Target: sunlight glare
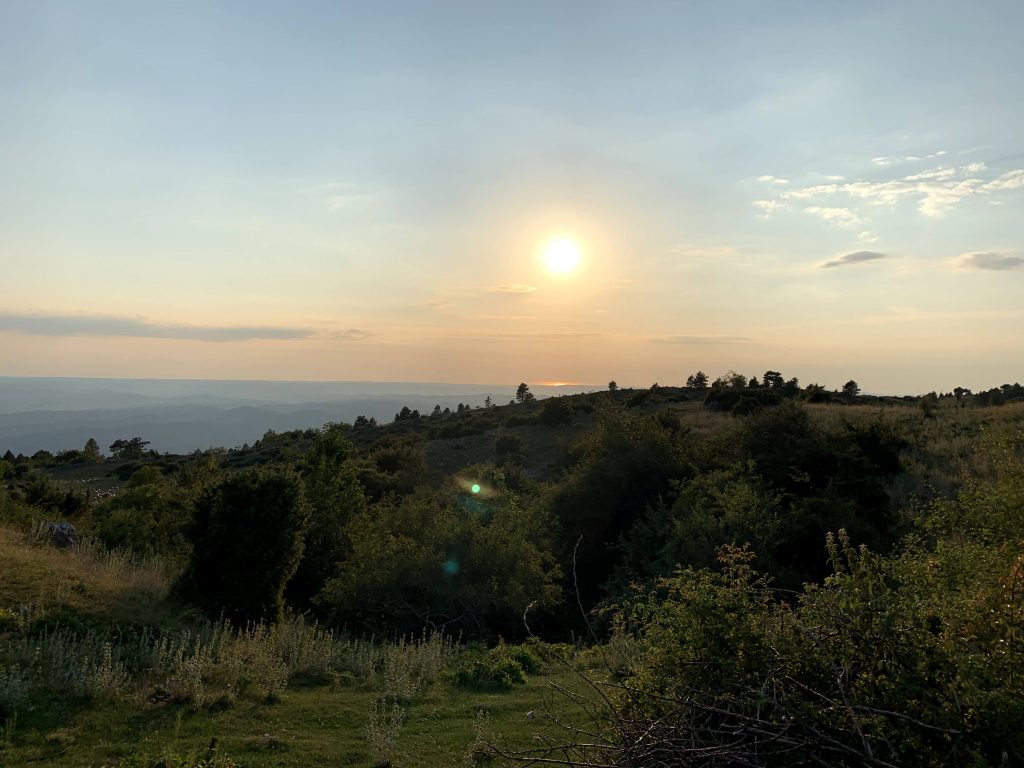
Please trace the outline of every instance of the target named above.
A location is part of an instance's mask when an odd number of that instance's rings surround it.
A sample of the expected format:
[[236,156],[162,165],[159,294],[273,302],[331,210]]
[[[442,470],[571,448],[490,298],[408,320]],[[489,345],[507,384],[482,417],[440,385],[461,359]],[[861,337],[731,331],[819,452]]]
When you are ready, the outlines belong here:
[[550,241],[544,249],[544,260],[549,270],[562,274],[568,273],[574,270],[580,262],[581,257],[580,250],[577,244],[568,238],[558,238]]

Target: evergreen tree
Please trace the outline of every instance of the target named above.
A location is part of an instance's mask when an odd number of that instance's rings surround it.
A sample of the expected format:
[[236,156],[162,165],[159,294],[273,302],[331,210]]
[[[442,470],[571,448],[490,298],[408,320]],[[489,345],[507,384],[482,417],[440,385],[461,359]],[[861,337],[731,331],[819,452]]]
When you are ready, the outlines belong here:
[[517,388],[515,397],[516,401],[523,404],[531,402],[535,400],[534,395],[530,392],[529,387],[524,381]]
[[94,438],[89,438],[86,442],[82,451],[82,459],[89,462],[100,462],[103,458],[100,452],[99,446],[97,442]]

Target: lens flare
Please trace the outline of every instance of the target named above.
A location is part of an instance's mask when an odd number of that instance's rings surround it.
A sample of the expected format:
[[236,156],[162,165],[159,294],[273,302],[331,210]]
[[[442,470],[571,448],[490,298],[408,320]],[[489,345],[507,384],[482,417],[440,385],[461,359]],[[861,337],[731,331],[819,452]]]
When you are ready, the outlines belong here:
[[470,489],[473,494],[479,494],[481,491],[481,486],[477,483],[473,483]]

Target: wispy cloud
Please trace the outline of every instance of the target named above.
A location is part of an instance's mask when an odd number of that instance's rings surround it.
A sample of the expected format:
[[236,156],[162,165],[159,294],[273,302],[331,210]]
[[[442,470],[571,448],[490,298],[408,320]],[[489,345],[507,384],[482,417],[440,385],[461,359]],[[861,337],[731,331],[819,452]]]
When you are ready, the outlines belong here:
[[231,342],[257,340],[286,340],[307,339],[314,335],[313,329],[273,326],[203,326],[180,323],[159,323],[140,318],[129,318],[101,315],[0,312],[0,331],[49,336],[100,336],[154,338],[222,342]]
[[674,336],[660,337],[651,340],[658,343],[700,345],[711,344],[720,344],[751,343],[757,341],[754,338],[741,336],[713,336],[691,335],[672,335]]
[[757,180],[764,183],[768,183],[778,185],[784,185],[789,184],[789,180],[784,178],[780,178],[772,175],[762,175],[757,178]]
[[926,155],[884,156],[872,158],[871,163],[877,166],[883,167],[910,162],[915,162],[923,160],[939,158],[947,154],[947,150],[940,150]]
[[833,259],[822,264],[820,268],[831,268],[877,260],[886,258],[886,254],[870,251],[856,251]]
[[825,220],[843,225],[851,225],[860,223],[860,218],[847,208],[835,207],[829,207],[811,206],[805,208],[804,212],[816,215]]
[[537,286],[525,284],[504,284],[491,287],[489,290],[492,292],[519,294],[530,293],[539,290]]
[[376,334],[366,330],[353,328],[347,330],[335,332],[329,335],[332,339],[340,341],[352,341],[357,342],[367,340]]
[[1000,194],[1024,188],[1024,169],[1015,169],[999,174],[993,172],[984,162],[974,161],[960,165],[942,166],[904,175],[892,175],[892,166],[898,163],[938,158],[947,153],[937,152],[928,155],[918,156],[873,158],[872,162],[885,175],[888,171],[890,178],[843,181],[841,177],[825,176],[831,182],[779,190],[774,197],[753,201],[753,205],[762,211],[762,219],[796,201],[809,203],[803,210],[820,216],[839,225],[848,225],[865,218],[864,212],[853,206],[860,204],[894,206],[906,201],[914,202],[920,214],[933,218],[945,215],[967,198],[989,199]]
[[1011,251],[986,251],[984,252],[973,252],[962,254],[958,259],[959,266],[966,268],[1000,271],[1013,270],[1024,268],[1024,258]]

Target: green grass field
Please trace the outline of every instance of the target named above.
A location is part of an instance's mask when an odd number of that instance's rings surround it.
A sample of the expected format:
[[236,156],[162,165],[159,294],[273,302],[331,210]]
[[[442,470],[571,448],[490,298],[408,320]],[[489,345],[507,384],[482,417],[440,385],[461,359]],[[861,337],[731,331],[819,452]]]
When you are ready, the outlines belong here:
[[[482,722],[503,743],[526,748],[537,734],[558,735],[550,718],[577,720],[583,712],[555,688],[585,688],[574,672],[554,661],[509,690],[460,686],[452,679],[457,662],[453,662],[400,707],[404,718],[393,747],[384,753],[369,742],[366,730],[373,706],[388,688],[382,673],[368,679],[345,675],[310,680],[296,675],[272,702],[255,688],[228,697],[214,692],[203,702],[178,702],[154,695],[152,686],[130,684],[118,695],[81,696],[70,691],[33,689],[0,723],[0,764],[6,766],[58,765],[73,768],[130,765],[194,765],[214,754],[228,756],[239,766],[464,766]],[[62,551],[33,543],[25,533],[0,527],[0,607],[11,613],[28,611],[50,630],[57,620],[83,631],[107,629],[115,638],[128,627],[157,626],[173,632],[197,617],[167,600],[168,578],[152,563],[133,564],[85,547]],[[4,694],[4,664],[17,654],[17,640],[29,634],[28,626],[0,632],[0,703]],[[160,761],[171,756],[184,762]]]

